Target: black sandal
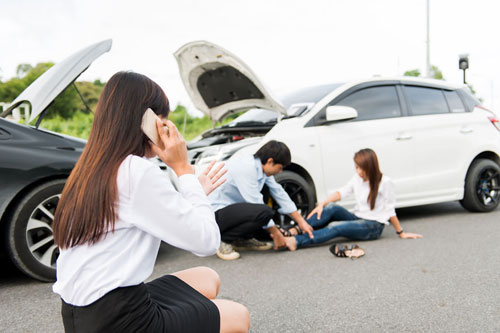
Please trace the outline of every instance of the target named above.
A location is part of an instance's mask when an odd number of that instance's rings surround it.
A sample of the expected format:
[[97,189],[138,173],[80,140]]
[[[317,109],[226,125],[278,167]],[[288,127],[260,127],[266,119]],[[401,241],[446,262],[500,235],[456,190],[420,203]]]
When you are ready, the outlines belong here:
[[[303,232],[302,231],[299,226],[293,226],[287,229],[286,229],[283,227],[278,227],[278,229],[284,237],[292,237],[298,235],[299,235]],[[289,231],[292,229],[295,229],[297,232],[297,234],[293,234]]]
[[283,236],[286,237],[290,237],[294,236],[290,233],[290,231],[282,227],[278,227],[278,229]]
[[[335,256],[340,257],[348,257],[352,259],[356,259],[364,255],[365,251],[356,244],[353,244],[349,246],[346,245],[332,244],[329,249],[331,253]],[[357,251],[354,250],[359,250]]]

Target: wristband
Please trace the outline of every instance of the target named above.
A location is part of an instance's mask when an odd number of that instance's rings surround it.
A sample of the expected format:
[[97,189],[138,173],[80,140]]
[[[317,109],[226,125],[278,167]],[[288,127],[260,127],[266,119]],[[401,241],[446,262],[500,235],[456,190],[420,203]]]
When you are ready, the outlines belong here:
[[402,228],[400,231],[396,231],[396,234],[400,235],[400,234],[404,232],[404,231]]

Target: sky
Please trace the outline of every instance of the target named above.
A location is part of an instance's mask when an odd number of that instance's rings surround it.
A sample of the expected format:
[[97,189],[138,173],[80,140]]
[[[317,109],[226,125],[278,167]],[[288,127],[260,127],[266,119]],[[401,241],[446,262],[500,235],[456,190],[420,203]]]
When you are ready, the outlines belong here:
[[[180,103],[187,106],[191,113],[199,115],[192,105],[181,81],[173,54],[183,44],[196,40],[206,40],[219,45],[235,54],[246,63],[273,94],[279,96],[307,86],[380,76],[402,75],[407,70],[418,69],[425,75],[426,59],[426,0],[254,0],[250,1],[230,0],[185,0],[181,1],[161,0],[44,0],[0,0],[0,78],[4,81],[15,75],[17,65],[21,63],[57,62],[84,47],[107,38],[113,39],[112,50],[95,61],[79,79],[86,80],[100,79],[106,81],[118,70],[132,70],[148,76],[162,86],[173,105]],[[500,31],[499,2],[492,0],[430,0],[430,62],[441,70],[446,81],[459,84],[463,82],[463,73],[458,67],[459,54],[469,54],[470,67],[466,73],[467,80],[474,88],[486,107],[500,111],[500,43],[496,37]]]

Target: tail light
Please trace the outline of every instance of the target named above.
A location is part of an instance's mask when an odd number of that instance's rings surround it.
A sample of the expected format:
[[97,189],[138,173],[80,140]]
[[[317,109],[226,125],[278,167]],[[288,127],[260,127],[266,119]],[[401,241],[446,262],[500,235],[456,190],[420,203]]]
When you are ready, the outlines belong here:
[[500,120],[495,116],[489,116],[488,118],[495,127],[500,131]]
[[491,114],[488,118],[493,125],[500,131],[500,119],[490,110],[480,105],[476,105],[476,108],[478,108],[486,111]]

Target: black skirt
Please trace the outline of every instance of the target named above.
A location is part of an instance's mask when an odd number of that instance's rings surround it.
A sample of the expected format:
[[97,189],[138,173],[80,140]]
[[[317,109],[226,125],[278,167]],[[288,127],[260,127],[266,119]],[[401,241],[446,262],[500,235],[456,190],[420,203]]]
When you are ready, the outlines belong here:
[[118,288],[108,293],[93,303],[87,306],[73,306],[62,301],[62,315],[65,332],[215,332],[220,332],[220,316],[217,306],[211,301],[180,279],[172,275],[167,275],[146,284],[142,283],[136,286]]

